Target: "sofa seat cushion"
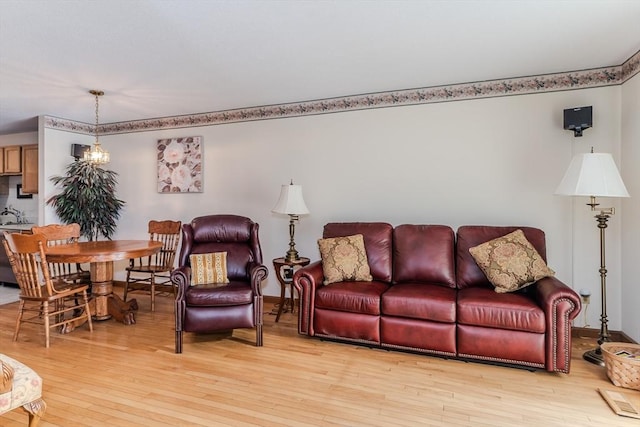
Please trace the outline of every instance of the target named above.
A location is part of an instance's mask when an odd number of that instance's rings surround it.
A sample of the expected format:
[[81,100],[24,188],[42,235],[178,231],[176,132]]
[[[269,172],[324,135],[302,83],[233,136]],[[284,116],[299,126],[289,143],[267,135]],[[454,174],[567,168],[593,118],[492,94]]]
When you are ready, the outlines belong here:
[[488,288],[467,288],[458,291],[457,314],[457,320],[459,324],[480,326],[537,333],[545,333],[545,316],[543,311],[530,296],[523,293],[511,293],[499,294]]
[[359,313],[373,315],[380,315],[381,295],[389,288],[388,284],[379,281],[363,282],[349,281],[347,282],[339,282],[324,286],[320,286],[316,292],[315,301],[315,307],[320,308],[348,312]]
[[253,303],[253,293],[250,285],[245,282],[236,282],[232,281],[227,284],[209,284],[190,286],[186,292],[185,299],[187,306],[217,307],[249,304]]
[[386,316],[393,316],[450,323],[456,322],[456,290],[441,285],[418,283],[402,283],[391,286],[389,290],[382,295],[382,313]]

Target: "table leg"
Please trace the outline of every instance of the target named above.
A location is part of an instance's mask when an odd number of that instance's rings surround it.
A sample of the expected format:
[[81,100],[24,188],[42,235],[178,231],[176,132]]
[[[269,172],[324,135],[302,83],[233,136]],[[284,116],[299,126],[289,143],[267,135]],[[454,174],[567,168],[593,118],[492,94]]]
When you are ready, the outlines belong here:
[[95,262],[90,265],[92,288],[92,294],[95,301],[96,309],[94,318],[97,320],[107,320],[113,317],[117,320],[127,325],[135,324],[135,312],[138,308],[137,302],[134,298],[125,303],[118,295],[113,294],[113,261]]

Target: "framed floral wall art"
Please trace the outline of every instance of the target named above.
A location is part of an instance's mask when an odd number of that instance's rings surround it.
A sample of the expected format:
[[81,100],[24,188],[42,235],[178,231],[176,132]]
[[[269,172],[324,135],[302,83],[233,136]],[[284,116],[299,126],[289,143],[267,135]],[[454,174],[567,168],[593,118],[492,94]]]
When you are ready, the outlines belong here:
[[197,193],[202,192],[202,137],[196,137],[186,137],[166,139],[161,139],[157,141],[157,156],[158,164],[157,173],[158,193]]

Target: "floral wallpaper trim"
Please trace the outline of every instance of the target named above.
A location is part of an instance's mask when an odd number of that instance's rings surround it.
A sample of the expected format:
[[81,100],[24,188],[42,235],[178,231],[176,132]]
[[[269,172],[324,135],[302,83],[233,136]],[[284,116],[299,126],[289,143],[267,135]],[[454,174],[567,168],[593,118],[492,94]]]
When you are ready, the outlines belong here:
[[[169,117],[102,124],[99,133],[103,135],[204,126],[250,121],[332,113],[370,109],[486,98],[581,89],[622,84],[640,71],[640,50],[622,65],[588,70],[514,78],[383,92],[290,103]],[[79,133],[93,134],[95,128],[89,124],[45,116],[45,127]]]
[[626,61],[621,65],[622,71],[622,83],[626,82],[626,81],[640,72],[640,49]]

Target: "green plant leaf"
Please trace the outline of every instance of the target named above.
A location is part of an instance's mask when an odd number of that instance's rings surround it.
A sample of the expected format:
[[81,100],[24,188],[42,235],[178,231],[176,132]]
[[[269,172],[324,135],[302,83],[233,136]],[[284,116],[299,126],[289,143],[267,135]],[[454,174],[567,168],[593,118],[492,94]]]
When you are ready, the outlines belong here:
[[126,203],[122,200],[118,199],[115,195],[117,184],[117,172],[103,169],[87,161],[79,160],[68,165],[64,175],[50,177],[51,182],[63,190],[59,193],[49,198],[46,203],[54,207],[55,212],[64,223],[79,223],[81,230],[81,234],[89,240],[97,240],[100,235],[107,239],[111,238],[116,229],[121,210]]

